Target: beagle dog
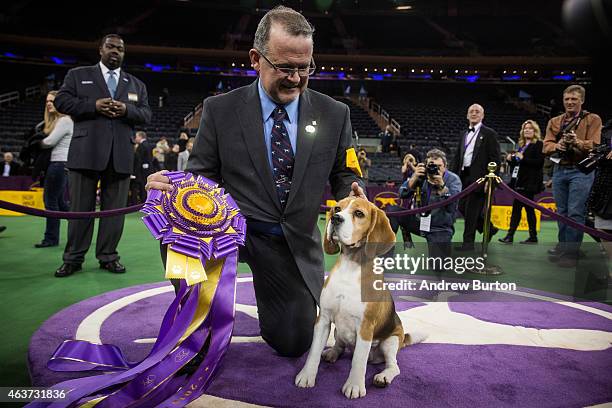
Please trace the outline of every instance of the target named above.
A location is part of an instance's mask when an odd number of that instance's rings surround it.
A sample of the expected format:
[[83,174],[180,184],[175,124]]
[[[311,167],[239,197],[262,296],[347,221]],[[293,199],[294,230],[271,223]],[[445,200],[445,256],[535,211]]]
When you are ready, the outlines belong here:
[[[385,369],[374,376],[373,382],[376,387],[387,387],[400,372],[396,358],[398,351],[406,345],[412,343],[411,337],[405,333],[400,319],[396,312],[391,294],[387,291],[372,291],[372,281],[382,279],[382,275],[375,275],[373,271],[374,258],[388,252],[395,244],[395,236],[385,213],[367,200],[348,196],[337,204],[327,225],[324,240],[324,250],[329,254],[341,253],[336,264],[325,281],[320,300],[320,310],[314,329],[312,344],[305,365],[295,379],[295,385],[299,387],[314,387],[320,358],[333,364],[347,348],[353,350],[352,364],[349,376],[342,388],[343,394],[348,398],[357,398],[366,396],[365,377],[367,363],[385,363]],[[331,323],[335,324],[335,345],[323,351],[331,330]]]

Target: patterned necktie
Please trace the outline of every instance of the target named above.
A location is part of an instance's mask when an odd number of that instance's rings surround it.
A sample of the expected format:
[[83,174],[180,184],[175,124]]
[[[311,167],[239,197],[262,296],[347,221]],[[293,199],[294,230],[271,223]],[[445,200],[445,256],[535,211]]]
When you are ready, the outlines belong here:
[[116,74],[115,71],[109,70],[108,75],[109,73],[109,76],[107,82],[107,86],[111,95],[111,96],[114,100],[116,90],[117,88],[117,81],[115,77]]
[[286,205],[289,192],[291,187],[294,162],[294,156],[288,133],[283,121],[287,117],[287,113],[282,105],[277,105],[273,112],[273,124],[271,136],[271,152],[273,171],[273,176],[275,183],[277,193],[282,209]]

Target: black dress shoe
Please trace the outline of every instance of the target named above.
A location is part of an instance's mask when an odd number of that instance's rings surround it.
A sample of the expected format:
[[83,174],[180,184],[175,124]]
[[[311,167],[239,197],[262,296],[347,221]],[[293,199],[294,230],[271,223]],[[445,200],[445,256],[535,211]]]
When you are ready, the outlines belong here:
[[474,251],[475,249],[475,247],[473,243],[465,243],[463,244],[455,247],[454,250],[461,252]]
[[113,273],[126,273],[126,268],[117,260],[116,260],[104,263],[100,263],[100,269],[105,269]]
[[66,277],[72,275],[73,273],[82,269],[80,264],[64,263],[63,265],[58,268],[55,272],[55,277]]
[[508,235],[506,237],[498,239],[498,241],[504,244],[512,244],[513,242],[513,237]]
[[489,233],[488,242],[491,242],[492,237],[498,233],[499,229],[495,227],[492,226],[492,227]]
[[537,244],[538,242],[538,241],[537,237],[529,237],[529,238],[525,240],[520,242],[520,244]]
[[35,248],[39,248],[52,247],[58,246],[57,242],[56,244],[55,244],[45,241],[41,241],[43,242],[34,245]]
[[[562,251],[560,251],[559,247],[555,247],[550,249],[546,252],[552,257],[559,257],[563,254]],[[584,251],[580,250],[578,250],[578,254],[577,258],[580,259],[584,259],[588,256],[587,255]],[[550,256],[549,259],[550,261]]]

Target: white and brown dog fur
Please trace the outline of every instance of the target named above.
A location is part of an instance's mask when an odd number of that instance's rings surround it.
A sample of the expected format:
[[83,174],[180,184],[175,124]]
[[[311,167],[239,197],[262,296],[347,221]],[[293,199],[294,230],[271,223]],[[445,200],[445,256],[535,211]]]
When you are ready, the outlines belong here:
[[[375,275],[373,271],[373,259],[391,250],[395,242],[395,236],[385,213],[367,200],[361,198],[349,197],[340,201],[334,209],[327,225],[323,248],[329,254],[341,253],[336,264],[325,281],[320,300],[320,310],[314,329],[312,344],[305,365],[295,379],[296,387],[314,387],[321,357],[329,363],[334,363],[347,348],[353,349],[352,365],[349,376],[341,390],[347,398],[358,398],[366,395],[365,376],[367,363],[385,363],[385,368],[373,377],[374,386],[383,387],[388,386],[400,372],[396,357],[399,350],[406,345],[414,342],[412,337],[404,332],[401,321],[396,312],[391,294],[387,291],[378,291],[365,299],[374,301],[364,301],[363,296],[372,285],[373,279],[381,279],[381,275]],[[331,323],[335,324],[335,345],[323,351],[331,330]]]

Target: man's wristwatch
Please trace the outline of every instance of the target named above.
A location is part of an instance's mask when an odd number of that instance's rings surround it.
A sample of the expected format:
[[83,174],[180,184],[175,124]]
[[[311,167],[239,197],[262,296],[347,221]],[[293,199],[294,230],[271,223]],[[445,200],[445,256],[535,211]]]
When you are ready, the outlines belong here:
[[443,195],[443,192],[446,188],[446,184],[442,184],[444,185],[438,187],[437,191],[436,191],[438,195]]

